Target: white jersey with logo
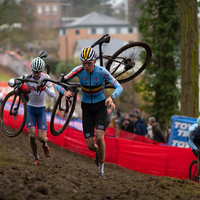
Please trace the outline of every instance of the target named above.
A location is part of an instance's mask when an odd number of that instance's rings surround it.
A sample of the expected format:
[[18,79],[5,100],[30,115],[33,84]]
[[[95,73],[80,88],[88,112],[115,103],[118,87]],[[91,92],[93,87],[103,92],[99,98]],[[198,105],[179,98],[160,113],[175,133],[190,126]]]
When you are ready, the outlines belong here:
[[[54,88],[51,82],[47,82],[45,86],[46,86],[46,89],[41,92],[36,92],[38,91],[33,88],[37,88],[37,84],[35,83],[29,82],[24,83],[28,86],[31,91],[31,93],[29,95],[29,100],[27,104],[34,107],[42,107],[46,105],[46,95],[47,93],[50,97],[55,98],[56,96]],[[39,82],[46,78],[50,78],[49,74],[41,73],[40,78],[36,81]],[[29,77],[26,79],[32,80],[36,80],[33,77],[33,75],[28,75],[25,77]],[[9,80],[10,85],[13,85],[14,79],[10,79],[12,80]]]

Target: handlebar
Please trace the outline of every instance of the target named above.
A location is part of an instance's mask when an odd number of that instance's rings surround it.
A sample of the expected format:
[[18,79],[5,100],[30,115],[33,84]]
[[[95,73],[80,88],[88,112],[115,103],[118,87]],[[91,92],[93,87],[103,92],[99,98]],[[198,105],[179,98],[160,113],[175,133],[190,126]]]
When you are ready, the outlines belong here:
[[56,80],[58,81],[48,78],[46,78],[42,80],[39,82],[35,80],[31,80],[27,79],[27,77],[18,78],[14,79],[20,81],[20,83],[31,82],[35,83],[37,84],[37,88],[34,88],[38,91],[40,88],[45,86],[47,82],[51,82],[61,86],[64,87],[65,90],[69,90],[73,93],[74,93],[73,90],[73,89],[70,85],[70,84],[62,82],[64,78],[64,76],[62,73],[61,78],[58,79],[60,80]]

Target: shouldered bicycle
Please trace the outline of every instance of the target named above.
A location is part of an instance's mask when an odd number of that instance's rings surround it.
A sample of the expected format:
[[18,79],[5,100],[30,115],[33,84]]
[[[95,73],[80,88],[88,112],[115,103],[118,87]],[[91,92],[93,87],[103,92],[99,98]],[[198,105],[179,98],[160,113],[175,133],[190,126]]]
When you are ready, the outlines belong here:
[[[151,48],[147,43],[143,42],[132,42],[124,46],[119,49],[111,56],[103,55],[102,46],[105,43],[109,43],[110,37],[107,33],[101,37],[101,38],[91,45],[91,47],[99,46],[99,54],[98,58],[100,62],[100,66],[105,67],[110,72],[112,76],[116,78],[120,84],[130,81],[136,77],[146,68],[150,61],[152,54]],[[60,93],[57,99],[52,112],[50,124],[50,130],[52,135],[57,136],[62,133],[69,123],[75,109],[78,90],[81,86],[77,81],[77,83],[71,82],[63,83],[64,78],[64,74],[62,74],[58,81],[51,79],[43,79],[40,83],[37,82],[37,89],[44,86],[48,80],[56,84],[63,86],[66,90],[70,90],[74,93],[74,97],[67,99]],[[12,92],[7,95],[2,103],[1,108],[1,127],[4,133],[9,137],[14,137],[18,135],[22,130],[25,124],[27,112],[26,107],[26,101],[20,89],[19,85],[17,85]],[[8,124],[12,121],[16,122],[19,117],[19,112],[23,112],[21,116],[23,117],[21,126],[13,127],[18,130],[14,130],[10,131]],[[5,120],[4,113],[8,109],[10,121]],[[107,82],[105,84],[105,89],[113,87]],[[63,117],[58,120],[57,113],[60,112]],[[24,82],[29,81],[24,78],[18,81]],[[23,111],[20,110],[20,105],[24,107]],[[80,71],[78,71],[72,75],[75,76]],[[11,105],[7,106],[8,102]],[[46,53],[44,57],[47,57]]]
[[[101,38],[91,45],[91,47],[99,46],[99,54],[98,58],[101,66],[106,68],[117,81],[121,84],[129,81],[133,79],[141,73],[147,66],[150,61],[152,53],[150,47],[147,43],[143,42],[133,42],[126,45],[122,47],[118,50],[111,56],[103,55],[102,46],[105,43],[110,43],[110,37],[107,33],[101,37]],[[69,123],[75,109],[76,102],[78,90],[81,86],[80,83],[76,83],[68,82],[75,94],[74,98],[66,99],[60,92],[58,98],[56,102],[52,113],[50,126],[51,134],[55,136],[59,135],[62,133]],[[113,87],[107,82],[105,82],[105,89]],[[57,117],[56,113],[62,113],[60,118]],[[63,81],[64,79],[64,75],[61,75],[60,80]],[[80,72],[78,71],[74,73],[70,79],[78,73]]]

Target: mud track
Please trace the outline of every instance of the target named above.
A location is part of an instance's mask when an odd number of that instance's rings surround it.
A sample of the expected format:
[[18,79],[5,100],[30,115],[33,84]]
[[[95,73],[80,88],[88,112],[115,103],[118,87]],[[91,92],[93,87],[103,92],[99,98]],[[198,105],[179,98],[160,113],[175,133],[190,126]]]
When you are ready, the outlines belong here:
[[43,150],[39,141],[37,141],[40,160],[40,165],[36,166],[32,165],[33,159],[29,145],[29,142],[27,133],[22,133],[18,136],[14,138],[9,138],[3,134],[0,129],[0,200],[30,200],[34,199],[49,200],[91,200],[114,199],[124,200],[131,199],[146,200],[150,199],[154,200],[161,199],[200,199],[200,184],[187,180],[183,180],[166,177],[159,177],[147,175],[122,168],[112,164],[106,163],[105,168],[106,180],[98,180],[97,176],[98,168],[95,164],[93,159],[76,154],[54,144],[49,142],[51,153],[51,158],[47,159],[44,155]]

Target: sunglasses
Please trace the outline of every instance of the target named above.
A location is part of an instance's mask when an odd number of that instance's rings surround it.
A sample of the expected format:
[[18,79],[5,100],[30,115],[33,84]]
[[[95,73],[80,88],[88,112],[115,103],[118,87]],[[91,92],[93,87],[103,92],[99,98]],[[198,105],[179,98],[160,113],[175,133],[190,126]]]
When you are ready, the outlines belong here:
[[84,66],[88,65],[89,66],[93,64],[93,62],[91,61],[83,61],[82,64]]
[[31,70],[35,73],[38,74],[42,72],[43,71],[37,71]]

